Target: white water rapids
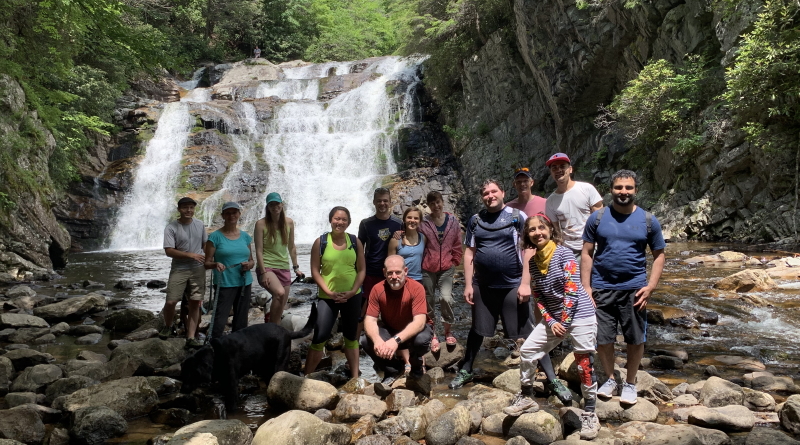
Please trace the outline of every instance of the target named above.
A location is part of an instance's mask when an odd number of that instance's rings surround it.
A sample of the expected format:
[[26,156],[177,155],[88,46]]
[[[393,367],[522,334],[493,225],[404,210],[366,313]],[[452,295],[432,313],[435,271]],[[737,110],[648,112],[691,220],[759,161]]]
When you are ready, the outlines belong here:
[[[194,216],[213,228],[221,225],[219,210],[225,201],[238,201],[244,209],[240,227],[251,233],[256,221],[264,216],[266,195],[271,192],[279,192],[285,203],[287,215],[296,221],[295,239],[298,244],[309,244],[328,227],[327,214],[334,205],[349,207],[354,222],[349,231],[356,232],[357,222],[375,212],[371,202],[373,188],[380,186],[384,176],[396,171],[393,150],[397,143],[396,130],[418,118],[415,90],[419,60],[388,57],[369,60],[363,71],[371,75],[359,86],[326,101],[319,100],[320,80],[330,75],[348,74],[355,62],[335,62],[283,69],[283,80],[263,82],[246,97],[238,97],[232,108],[227,100],[224,104],[210,99],[210,89],[193,89],[180,102],[167,104],[159,120],[155,136],[149,141],[144,158],[135,171],[133,185],[119,213],[109,244],[111,250],[153,249],[161,247],[164,227],[176,215],[175,206],[182,169],[181,163],[194,123],[193,110],[209,110],[223,114],[226,127],[240,129],[224,135],[236,152],[236,160],[228,165],[218,190],[213,190],[201,201]],[[251,101],[275,96],[282,101],[270,118],[260,120]],[[390,88],[387,83],[400,80],[398,88]]]

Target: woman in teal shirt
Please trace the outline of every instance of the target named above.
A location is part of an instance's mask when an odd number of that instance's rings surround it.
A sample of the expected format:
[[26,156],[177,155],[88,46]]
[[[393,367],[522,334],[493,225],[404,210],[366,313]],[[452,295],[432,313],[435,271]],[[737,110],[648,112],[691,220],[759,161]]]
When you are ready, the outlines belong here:
[[251,246],[252,240],[251,236],[237,227],[238,222],[241,215],[241,207],[235,202],[228,202],[223,205],[222,212],[224,223],[223,227],[209,235],[205,248],[205,267],[213,270],[213,284],[218,287],[216,309],[214,314],[212,338],[217,338],[221,336],[224,330],[230,310],[234,308],[232,331],[236,331],[247,327],[251,295],[252,274],[248,271],[254,267],[253,256]]

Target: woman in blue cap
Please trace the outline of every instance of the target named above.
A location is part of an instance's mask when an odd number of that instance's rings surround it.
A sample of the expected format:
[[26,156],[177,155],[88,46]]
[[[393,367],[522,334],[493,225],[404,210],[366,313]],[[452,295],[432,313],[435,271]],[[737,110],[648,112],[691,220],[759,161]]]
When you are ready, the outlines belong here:
[[[205,248],[205,269],[213,269],[214,283],[218,287],[217,298],[217,304],[214,316],[212,338],[217,338],[222,335],[232,306],[234,310],[232,326],[234,332],[247,326],[248,313],[250,305],[252,277],[250,271],[254,265],[251,247],[252,239],[249,234],[237,228],[242,209],[237,202],[227,202],[222,206],[223,227],[209,235]],[[196,339],[189,339],[194,343],[189,346],[195,346]]]
[[285,214],[282,198],[277,192],[272,192],[267,195],[266,216],[256,222],[254,233],[255,244],[258,267],[256,272],[258,279],[258,283],[272,295],[272,302],[265,315],[265,322],[280,323],[281,318],[290,290],[292,279],[289,267],[291,258],[292,269],[297,276],[303,276],[298,264],[296,248],[294,238],[294,221]]

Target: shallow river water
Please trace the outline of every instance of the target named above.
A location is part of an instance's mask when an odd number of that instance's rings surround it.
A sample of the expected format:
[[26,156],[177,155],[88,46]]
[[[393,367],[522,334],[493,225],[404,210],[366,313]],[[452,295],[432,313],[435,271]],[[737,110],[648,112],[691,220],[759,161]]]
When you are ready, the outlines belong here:
[[[701,325],[699,329],[691,330],[665,325],[649,325],[647,350],[663,347],[679,347],[689,352],[689,365],[682,370],[663,372],[647,370],[670,383],[699,380],[706,365],[715,363],[724,377],[740,376],[747,371],[727,366],[716,359],[720,356],[743,356],[762,361],[768,371],[800,379],[800,281],[778,281],[779,289],[754,294],[770,303],[767,307],[755,307],[732,294],[714,290],[712,286],[716,280],[741,270],[740,264],[691,267],[680,261],[689,257],[724,250],[738,250],[743,246],[700,243],[674,243],[667,246],[667,262],[660,286],[651,298],[649,308],[662,310],[667,318],[703,311],[712,311],[720,314],[717,325]],[[157,279],[166,281],[169,269],[169,260],[161,250],[123,252],[96,252],[71,254],[70,263],[60,279],[36,290],[43,294],[65,291],[53,288],[53,284],[67,285],[88,280],[104,283],[109,291],[120,280],[143,281]],[[264,386],[261,390],[243,400],[244,409],[231,418],[238,418],[254,429],[274,415],[266,406]],[[127,435],[109,442],[121,444],[144,444],[150,437],[177,429],[152,424],[146,417],[130,421]],[[132,306],[160,312],[165,295],[157,289],[138,286],[131,291],[117,292],[116,296],[126,299]],[[55,355],[60,362],[75,357],[80,349],[93,349],[97,352],[108,352],[104,346],[107,340],[94,347],[70,345],[71,337],[61,336],[58,344],[43,347],[44,351]],[[463,342],[469,328],[469,307],[460,296],[464,286],[456,285],[456,336]],[[434,389],[434,397],[454,402],[467,396],[468,388],[450,392],[444,382]],[[476,365],[498,370],[499,362],[490,351],[483,351]],[[309,245],[299,247],[301,269],[309,276]],[[362,371],[368,380],[376,379],[369,358],[362,358]],[[753,257],[770,259],[784,255],[767,252],[746,252]],[[307,315],[308,304],[289,309],[289,313]],[[293,285],[293,291],[303,288],[316,289],[314,285]],[[343,355],[336,353],[333,361],[343,360]]]

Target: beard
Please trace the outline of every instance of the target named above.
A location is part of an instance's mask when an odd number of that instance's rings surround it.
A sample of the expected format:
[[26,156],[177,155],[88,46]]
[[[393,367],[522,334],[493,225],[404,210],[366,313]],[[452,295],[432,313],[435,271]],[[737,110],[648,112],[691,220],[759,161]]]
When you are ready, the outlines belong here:
[[620,196],[614,195],[613,198],[614,203],[620,206],[628,206],[633,204],[634,202],[635,194],[629,194],[631,195],[624,196]]
[[398,290],[402,288],[404,283],[404,280],[398,280],[394,281],[388,281],[389,287],[393,290]]

